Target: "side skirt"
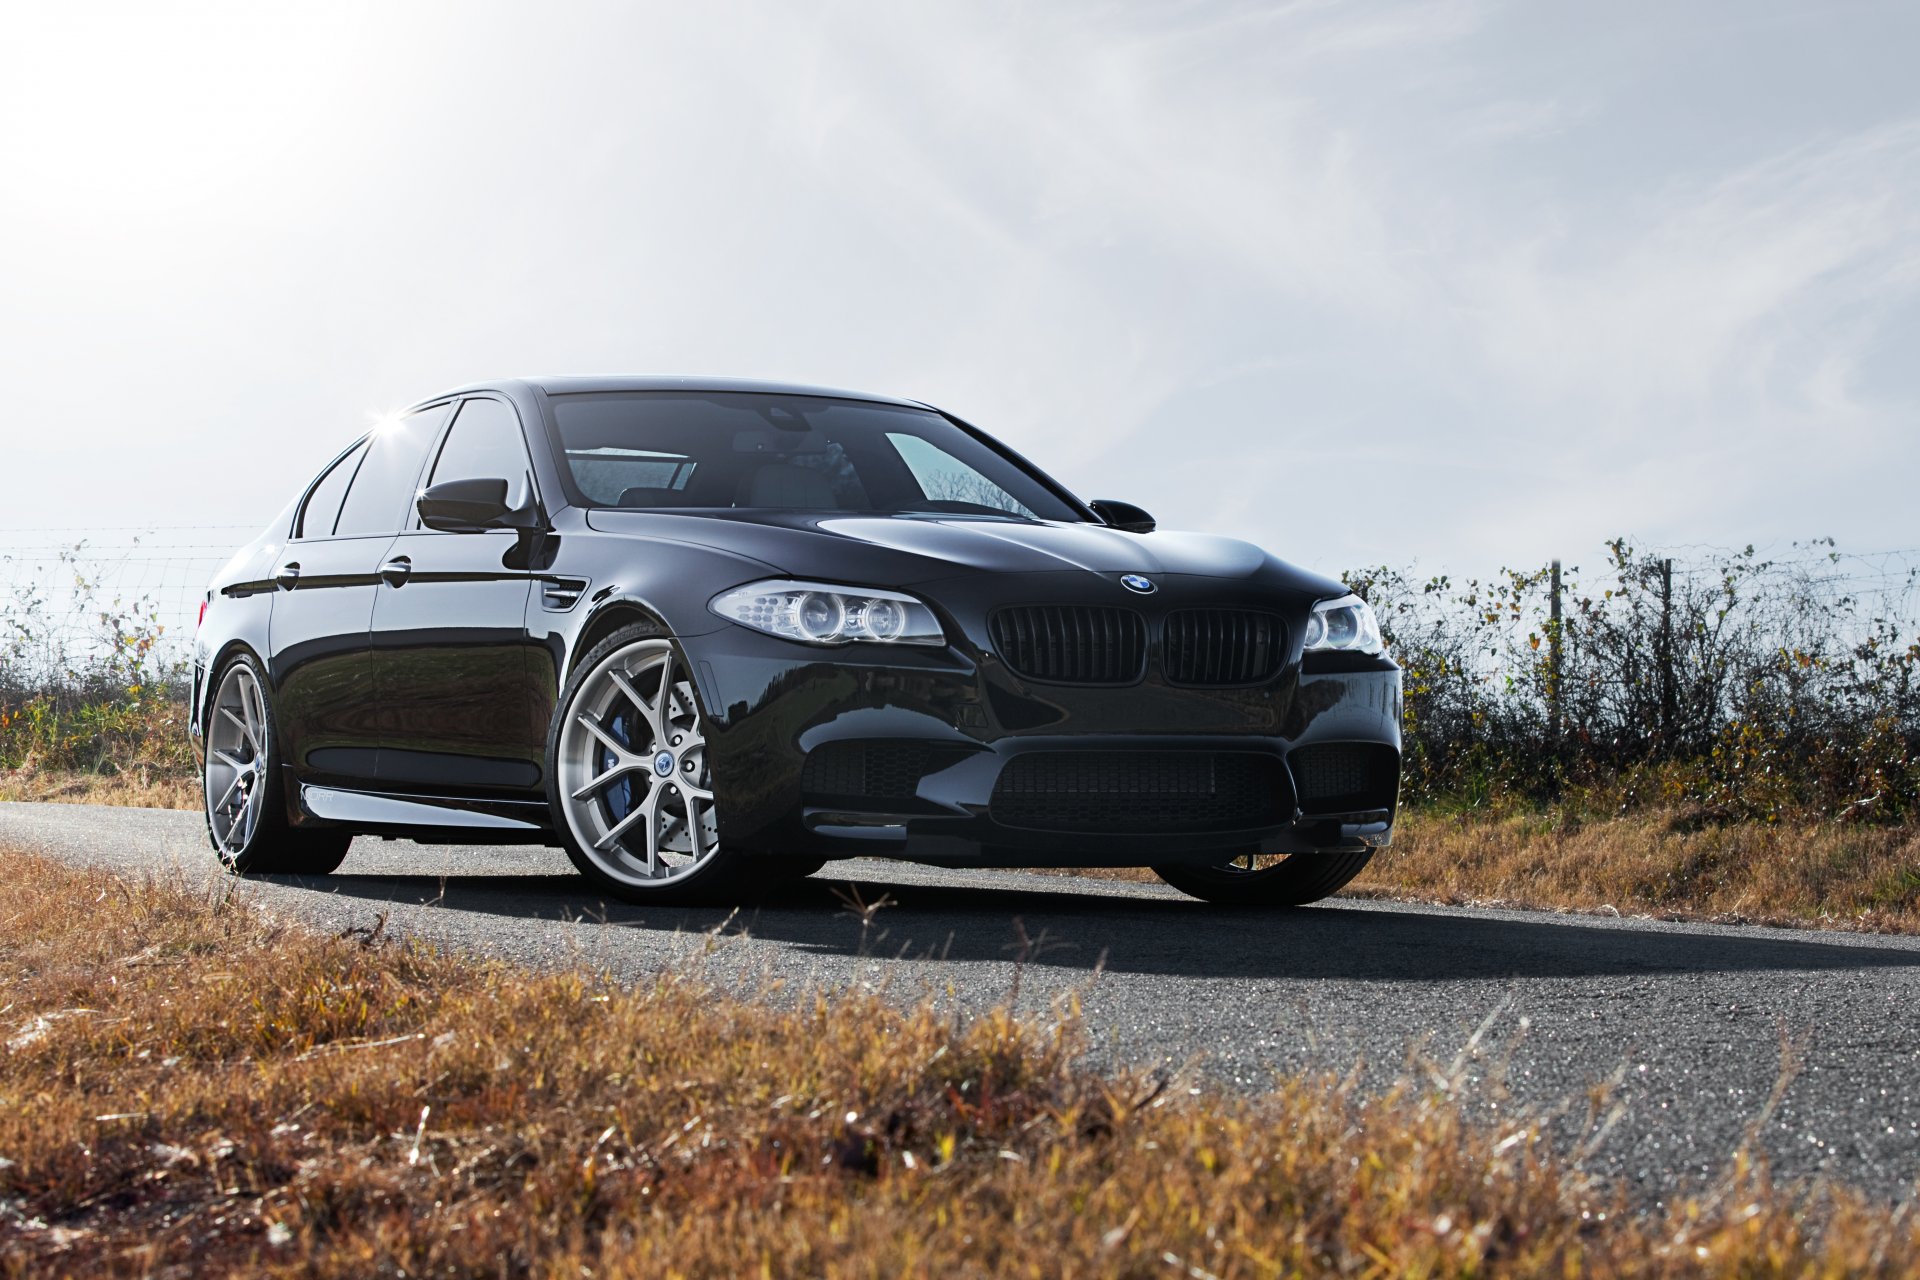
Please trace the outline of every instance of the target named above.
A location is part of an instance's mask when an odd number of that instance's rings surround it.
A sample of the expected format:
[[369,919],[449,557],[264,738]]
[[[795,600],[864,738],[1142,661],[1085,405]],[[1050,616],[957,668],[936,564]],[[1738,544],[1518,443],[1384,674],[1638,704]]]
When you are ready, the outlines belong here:
[[301,805],[307,814],[326,822],[368,829],[413,828],[448,830],[509,837],[533,837],[547,832],[547,806],[540,802],[446,800],[430,797],[385,794],[302,784],[299,791]]

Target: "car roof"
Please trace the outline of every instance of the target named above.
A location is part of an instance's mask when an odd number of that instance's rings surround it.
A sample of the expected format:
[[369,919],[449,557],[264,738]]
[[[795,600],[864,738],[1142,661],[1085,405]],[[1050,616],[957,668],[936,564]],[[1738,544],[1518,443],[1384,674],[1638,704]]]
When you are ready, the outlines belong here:
[[620,375],[616,376],[533,376],[470,385],[439,394],[434,400],[465,393],[488,390],[505,391],[517,385],[549,395],[638,391],[734,392],[827,397],[923,408],[924,404],[903,398],[849,390],[782,382],[707,376]]

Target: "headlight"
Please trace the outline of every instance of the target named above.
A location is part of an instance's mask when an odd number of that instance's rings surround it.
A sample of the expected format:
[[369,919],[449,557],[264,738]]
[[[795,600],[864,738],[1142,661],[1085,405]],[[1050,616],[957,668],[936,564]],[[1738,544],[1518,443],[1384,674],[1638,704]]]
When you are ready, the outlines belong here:
[[1316,604],[1309,617],[1304,644],[1305,652],[1351,652],[1377,655],[1384,652],[1385,644],[1374,613],[1365,601],[1352,595]]
[[835,645],[858,641],[909,644],[944,644],[946,635],[929,607],[911,595],[883,590],[849,588],[815,583],[772,580],[753,583],[729,591],[711,600],[710,609],[722,618],[782,638],[810,644]]

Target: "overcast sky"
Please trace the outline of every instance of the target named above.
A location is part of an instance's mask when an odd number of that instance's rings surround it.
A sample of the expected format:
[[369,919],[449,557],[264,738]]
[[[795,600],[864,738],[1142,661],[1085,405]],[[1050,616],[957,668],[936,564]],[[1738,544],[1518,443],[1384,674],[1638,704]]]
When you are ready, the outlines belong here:
[[1920,546],[1910,492],[1920,474],[1920,4],[1732,3],[842,4],[123,6],[0,4],[0,464],[7,480],[0,527],[262,522],[375,413],[457,383],[524,373],[724,373],[857,387],[935,401],[1001,435],[1084,495],[1138,501],[1169,526],[1229,532],[1323,570],[1384,561],[1465,570],[1595,552],[1615,532],[1657,543],[1765,544],[1830,533],[1860,551]]

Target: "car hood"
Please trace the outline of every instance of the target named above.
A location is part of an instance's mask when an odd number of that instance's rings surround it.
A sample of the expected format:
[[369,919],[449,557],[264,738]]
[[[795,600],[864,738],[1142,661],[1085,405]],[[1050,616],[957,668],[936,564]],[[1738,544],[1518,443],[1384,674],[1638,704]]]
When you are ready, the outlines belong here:
[[1103,574],[1190,575],[1239,580],[1277,571],[1293,586],[1337,595],[1339,585],[1285,565],[1253,544],[1214,535],[1174,532],[1134,534],[1089,524],[931,516],[870,516],[829,513],[755,511],[690,514],[593,509],[586,522],[597,531],[667,539],[708,546],[768,564],[793,577],[900,588],[971,573],[1039,573],[1078,569]]

